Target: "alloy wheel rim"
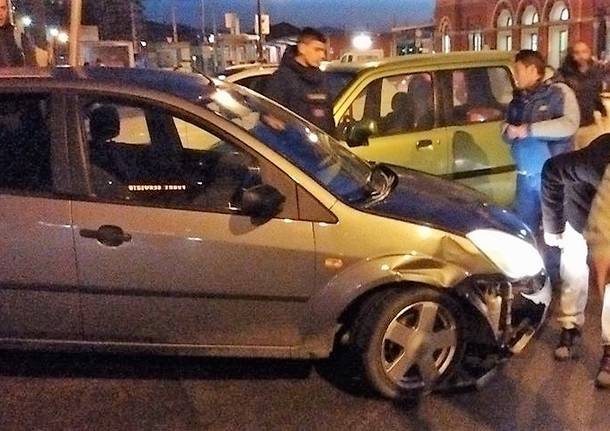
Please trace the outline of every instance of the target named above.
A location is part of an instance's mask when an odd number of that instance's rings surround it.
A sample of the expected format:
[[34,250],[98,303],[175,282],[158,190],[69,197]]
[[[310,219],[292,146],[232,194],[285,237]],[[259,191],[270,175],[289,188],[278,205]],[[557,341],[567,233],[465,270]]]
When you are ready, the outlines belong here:
[[441,304],[430,301],[422,301],[410,305],[402,309],[389,324],[384,334],[381,349],[381,358],[384,372],[389,379],[403,389],[431,388],[447,370],[454,359],[457,349],[457,324],[451,312]]

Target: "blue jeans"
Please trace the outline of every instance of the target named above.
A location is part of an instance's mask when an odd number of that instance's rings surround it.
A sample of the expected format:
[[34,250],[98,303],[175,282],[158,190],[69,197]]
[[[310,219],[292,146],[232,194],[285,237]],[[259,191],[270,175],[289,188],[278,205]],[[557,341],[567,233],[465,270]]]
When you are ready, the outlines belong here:
[[558,248],[545,246],[543,238],[540,235],[540,229],[542,218],[540,194],[541,196],[541,174],[525,175],[517,174],[517,186],[515,208],[515,212],[527,225],[538,240],[539,247],[544,259],[546,268],[552,282],[556,283],[560,277],[559,273],[560,251]]
[[522,219],[535,235],[537,235],[541,224],[541,203],[540,199],[541,191],[541,174],[517,174],[515,213]]

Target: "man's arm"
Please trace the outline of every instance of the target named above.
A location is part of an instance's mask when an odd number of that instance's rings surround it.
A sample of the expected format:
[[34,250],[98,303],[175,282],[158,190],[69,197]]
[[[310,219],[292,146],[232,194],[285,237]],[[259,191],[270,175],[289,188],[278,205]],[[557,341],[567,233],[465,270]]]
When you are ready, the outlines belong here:
[[563,96],[563,115],[558,118],[534,123],[529,126],[529,135],[533,137],[550,140],[556,140],[568,138],[574,135],[578,130],[580,123],[580,112],[578,102],[574,93],[566,84],[554,84],[561,89]]
[[569,161],[562,155],[549,159],[544,165],[542,173],[542,189],[541,198],[543,221],[544,232],[550,234],[559,235],[563,233],[565,227],[564,204],[564,189],[565,185],[564,172]]
[[610,165],[606,170],[604,178],[598,189],[597,195],[593,204],[591,213],[589,218],[588,227],[586,234],[587,241],[590,247],[593,270],[596,276],[598,287],[602,293],[605,286],[610,280]]

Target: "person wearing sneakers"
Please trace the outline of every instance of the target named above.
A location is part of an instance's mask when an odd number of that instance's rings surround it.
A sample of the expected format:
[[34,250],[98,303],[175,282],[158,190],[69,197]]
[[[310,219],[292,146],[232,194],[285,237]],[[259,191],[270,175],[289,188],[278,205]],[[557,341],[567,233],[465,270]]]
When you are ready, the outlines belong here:
[[577,357],[582,328],[585,320],[585,308],[587,304],[589,283],[589,269],[587,261],[588,250],[586,241],[583,235],[593,200],[606,168],[610,162],[610,133],[597,138],[587,147],[578,151],[565,153],[550,159],[544,165],[542,175],[542,208],[544,235],[545,241],[550,247],[561,247],[560,271],[561,279],[560,314],[559,321],[562,329],[559,342],[555,351],[555,358],[560,361]]
[[596,283],[602,298],[602,335],[603,353],[596,381],[597,386],[603,388],[610,388],[610,165],[606,171],[591,210],[586,237],[590,248],[591,258],[591,265],[596,279]]

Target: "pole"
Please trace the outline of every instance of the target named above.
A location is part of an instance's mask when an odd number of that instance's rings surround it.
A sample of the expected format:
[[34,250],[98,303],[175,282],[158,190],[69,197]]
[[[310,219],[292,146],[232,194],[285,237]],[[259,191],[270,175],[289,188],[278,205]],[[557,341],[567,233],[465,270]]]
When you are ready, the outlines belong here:
[[262,62],[264,57],[263,50],[263,40],[262,17],[262,13],[261,0],[257,0],[257,13],[258,33],[257,50],[258,62]]
[[139,52],[140,49],[140,45],[137,40],[137,33],[135,17],[135,7],[134,0],[130,0],[130,20],[131,30],[132,42],[134,49],[135,52]]
[[172,18],[173,38],[173,42],[176,43],[178,42],[178,34],[176,16],[176,9],[175,0],[172,5]]
[[71,0],[70,30],[69,41],[69,66],[75,67],[79,65],[79,37],[82,15],[82,0]]
[[205,5],[205,0],[201,0],[201,20],[202,38],[204,45],[206,42],[206,17],[205,12],[206,14]]

